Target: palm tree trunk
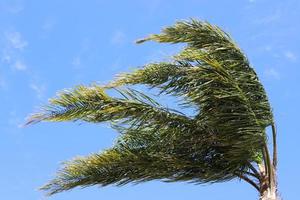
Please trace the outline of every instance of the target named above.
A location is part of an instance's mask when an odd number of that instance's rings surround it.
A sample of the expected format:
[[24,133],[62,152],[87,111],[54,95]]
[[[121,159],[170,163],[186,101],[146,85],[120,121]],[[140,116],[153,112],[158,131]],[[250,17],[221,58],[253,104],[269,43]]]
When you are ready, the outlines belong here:
[[261,175],[260,186],[260,199],[258,200],[280,200],[280,198],[278,194],[277,183],[276,171],[275,170],[273,167],[271,168],[272,178],[270,179],[265,170],[266,168],[263,166],[265,165],[261,165],[260,164],[259,169]]
[[279,198],[277,192],[277,188],[275,187],[270,188],[270,187],[266,189],[265,190],[260,192],[260,200],[279,200]]

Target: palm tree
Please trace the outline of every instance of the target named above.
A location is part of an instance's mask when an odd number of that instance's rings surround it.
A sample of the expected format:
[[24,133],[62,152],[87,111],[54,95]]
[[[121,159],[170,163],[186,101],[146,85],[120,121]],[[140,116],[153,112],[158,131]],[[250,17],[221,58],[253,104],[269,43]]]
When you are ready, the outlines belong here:
[[[95,123],[110,122],[112,128],[121,133],[113,147],[102,152],[93,154],[86,157],[80,157],[66,163],[58,173],[57,177],[41,188],[50,195],[77,187],[83,187],[95,185],[105,186],[110,184],[123,185],[132,182],[136,183],[158,179],[168,182],[186,181],[192,183],[213,183],[239,179],[248,183],[258,191],[262,200],[274,200],[278,198],[276,175],[277,157],[275,124],[266,93],[257,76],[246,57],[230,37],[218,27],[205,22],[193,20],[181,21],[172,26],[166,28],[159,34],[154,34],[136,42],[141,43],[151,40],[162,43],[186,43],[185,48],[168,62],[151,63],[130,73],[121,74],[113,81],[106,85],[79,86],[71,90],[64,90],[56,97],[49,100],[49,104],[30,117],[28,124],[44,121],[82,121]],[[165,107],[152,98],[132,87],[139,84],[158,89],[159,93],[179,97],[181,107],[192,107],[196,109],[192,116],[173,109]],[[272,144],[273,156],[270,155],[266,131],[267,126],[272,126]],[[110,97],[105,91],[113,89],[118,92]]]

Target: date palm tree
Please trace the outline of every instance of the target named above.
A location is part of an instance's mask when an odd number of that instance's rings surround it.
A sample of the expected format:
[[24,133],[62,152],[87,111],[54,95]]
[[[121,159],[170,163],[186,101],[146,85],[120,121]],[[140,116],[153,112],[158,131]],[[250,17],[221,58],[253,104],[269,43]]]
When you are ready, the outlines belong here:
[[[113,147],[100,153],[95,153],[85,157],[80,157],[65,163],[54,179],[41,188],[50,195],[74,188],[96,185],[104,186],[112,184],[117,185],[123,185],[132,182],[136,183],[158,179],[167,182],[185,181],[197,184],[223,182],[238,178],[248,183],[258,191],[262,200],[274,200],[278,198],[276,175],[277,156],[275,123],[265,91],[257,76],[246,57],[230,36],[217,27],[206,22],[191,19],[187,21],[181,21],[172,26],[166,28],[159,34],[154,34],[136,42],[155,41],[161,43],[184,43],[185,45],[181,52],[173,56],[170,62],[160,62],[148,64],[130,73],[121,74],[113,81],[105,85],[79,86],[73,89],[62,91],[38,112],[30,117],[28,124],[36,123],[42,121],[81,121],[94,123],[109,122],[114,129],[121,133]],[[133,89],[133,85],[146,85],[149,89],[156,88],[160,95],[164,94],[179,98],[181,107],[192,107],[196,109],[192,116],[167,107],[140,91]],[[270,155],[266,131],[268,126],[272,127],[272,145],[273,155]],[[112,89],[118,92],[114,95],[109,95],[105,92]]]

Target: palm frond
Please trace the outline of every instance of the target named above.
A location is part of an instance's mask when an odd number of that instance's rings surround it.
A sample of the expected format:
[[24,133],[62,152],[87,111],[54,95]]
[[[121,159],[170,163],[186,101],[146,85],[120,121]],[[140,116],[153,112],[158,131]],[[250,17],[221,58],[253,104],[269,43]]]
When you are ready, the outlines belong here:
[[107,121],[120,121],[130,123],[139,123],[156,121],[162,123],[166,123],[176,121],[183,123],[189,123],[190,118],[187,117],[178,111],[165,108],[148,96],[142,93],[131,89],[125,90],[118,90],[120,94],[122,94],[123,98],[116,98],[108,96],[100,86],[95,85],[90,87],[80,86],[73,90],[66,90],[60,93],[57,98],[50,99],[49,104],[42,109],[42,111],[32,115],[27,122],[28,124],[43,121],[74,121],[79,120],[97,123]]
[[[53,181],[42,188],[52,194],[79,186],[84,187],[92,185],[99,185],[103,186],[111,184],[121,185],[131,182],[139,182],[159,179],[167,182],[180,181],[186,181],[194,183],[209,183],[226,181],[235,178],[243,179],[258,189],[261,180],[261,175],[252,164],[266,162],[266,174],[271,182],[273,172],[266,146],[267,142],[265,131],[266,126],[273,124],[273,117],[265,91],[252,67],[241,50],[233,41],[230,36],[217,27],[205,22],[193,20],[178,22],[172,26],[166,28],[159,34],[154,34],[137,42],[140,43],[151,40],[164,43],[186,43],[186,47],[178,54],[174,56],[172,62],[152,63],[132,72],[119,75],[117,79],[102,87],[97,85],[89,86],[80,86],[72,90],[63,91],[55,98],[51,99],[48,106],[30,118],[28,124],[44,121],[74,121],[79,120],[96,123],[103,122],[111,122],[113,128],[121,133],[114,146],[110,149],[103,152],[68,162]],[[153,88],[158,88],[162,94],[167,94],[185,98],[185,106],[196,105],[198,109],[196,117],[188,117],[179,111],[166,108],[157,101],[137,90],[121,87],[135,84],[143,84]],[[115,89],[121,97],[110,96],[105,93],[105,89]],[[274,167],[277,159],[274,155]]]
[[247,169],[247,166],[240,164],[239,168],[232,168],[222,157],[222,153],[212,147],[207,148],[207,142],[212,143],[212,138],[207,137],[207,134],[202,132],[189,130],[182,132],[182,129],[176,126],[171,129],[152,129],[148,127],[138,129],[128,129],[126,133],[119,138],[114,148],[105,151],[101,153],[95,154],[85,157],[77,158],[64,164],[64,166],[53,180],[40,189],[47,191],[50,195],[77,187],[85,187],[93,185],[97,185],[104,186],[112,184],[120,186],[131,182],[136,183],[159,179],[166,182],[185,181],[192,183],[220,182],[232,179],[236,177],[235,172]]
[[265,127],[269,125],[273,122],[273,118],[269,103],[264,89],[259,80],[254,70],[251,68],[247,58],[240,49],[234,42],[228,34],[224,32],[218,27],[205,22],[195,20],[185,21],[178,22],[174,25],[164,29],[161,34],[154,34],[137,42],[140,43],[151,40],[164,43],[187,43],[188,47],[179,54],[177,60],[181,61],[204,62],[211,60],[215,61],[221,64],[237,83],[241,90],[247,98],[252,109],[255,114],[257,119],[261,125]]

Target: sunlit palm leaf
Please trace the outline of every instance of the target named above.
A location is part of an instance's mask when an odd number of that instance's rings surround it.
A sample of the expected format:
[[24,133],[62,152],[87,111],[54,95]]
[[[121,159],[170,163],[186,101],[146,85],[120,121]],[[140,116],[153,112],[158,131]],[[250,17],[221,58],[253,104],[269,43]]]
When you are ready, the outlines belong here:
[[[138,41],[138,43],[153,40],[158,42],[179,43],[188,44],[179,54],[175,55],[172,62],[152,63],[131,73],[122,74],[114,81],[102,87],[96,85],[88,87],[80,86],[73,90],[61,92],[56,98],[50,100],[50,104],[39,113],[32,116],[28,123],[33,123],[41,121],[74,121],[78,120],[96,123],[108,121],[121,134],[114,147],[101,153],[67,162],[55,179],[42,188],[52,194],[79,186],[99,185],[103,186],[113,184],[121,185],[131,182],[138,182],[159,179],[169,182],[176,181],[186,181],[195,183],[218,182],[229,180],[233,178],[242,178],[258,189],[257,183],[249,177],[260,179],[258,173],[252,163],[262,163],[262,156],[267,156],[265,147],[266,141],[265,127],[274,122],[270,106],[263,88],[247,59],[231,38],[217,27],[204,22],[192,20],[188,22],[178,22],[173,26],[165,28],[161,34],[154,34],[145,39]],[[184,98],[183,106],[197,106],[195,117],[189,117],[178,111],[166,108],[145,94],[136,90],[119,87],[144,83],[151,88],[158,88],[162,93]],[[116,97],[108,96],[104,91],[112,88],[117,90],[122,97]]]

